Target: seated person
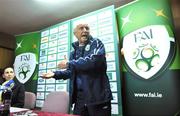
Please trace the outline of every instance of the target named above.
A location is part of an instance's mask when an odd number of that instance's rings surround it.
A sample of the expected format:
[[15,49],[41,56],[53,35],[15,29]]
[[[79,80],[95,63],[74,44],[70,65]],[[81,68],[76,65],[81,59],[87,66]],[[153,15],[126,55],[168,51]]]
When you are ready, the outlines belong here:
[[4,78],[2,78],[3,73],[3,69],[0,69],[0,84],[1,86],[4,81]]
[[16,78],[15,80],[15,76],[13,68],[9,67],[5,68],[2,76],[4,79],[5,80],[2,85],[3,86],[7,87],[12,89],[13,95],[12,93],[11,106],[14,107],[22,107],[20,108],[24,107],[24,106],[25,90],[24,85],[20,83]]

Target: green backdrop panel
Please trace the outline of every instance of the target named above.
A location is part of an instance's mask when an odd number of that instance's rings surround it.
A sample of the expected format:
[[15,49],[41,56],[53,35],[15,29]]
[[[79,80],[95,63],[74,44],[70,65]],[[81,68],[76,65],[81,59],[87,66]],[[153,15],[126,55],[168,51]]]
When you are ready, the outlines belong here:
[[167,115],[170,116],[178,115],[180,110],[180,79],[178,75],[180,75],[180,61],[179,52],[176,41],[174,37],[174,31],[172,19],[171,11],[168,0],[137,0],[116,9],[116,13],[118,24],[118,29],[123,56],[123,64],[124,70],[122,70],[123,86],[124,115],[133,116],[135,115],[140,116],[144,116],[148,115],[155,116],[163,116]]

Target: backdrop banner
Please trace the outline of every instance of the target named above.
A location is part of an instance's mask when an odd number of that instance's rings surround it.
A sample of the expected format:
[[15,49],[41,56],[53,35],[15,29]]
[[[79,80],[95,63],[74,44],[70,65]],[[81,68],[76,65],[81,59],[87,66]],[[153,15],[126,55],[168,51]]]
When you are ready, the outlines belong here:
[[174,36],[174,30],[171,11],[168,0],[137,0],[116,9],[116,13],[118,26],[118,30],[120,39],[121,47],[121,51],[123,59],[122,69],[123,87],[124,115],[133,116],[172,116],[177,116],[180,112],[180,77],[179,79],[180,71],[180,56],[177,43]]
[[14,68],[16,76],[16,79],[20,82],[24,84],[25,86],[26,91],[36,92],[37,82],[37,75],[38,63],[39,53],[39,49],[40,33],[38,32],[31,32],[33,33],[28,33],[16,36],[16,46],[17,44],[15,51],[15,56]]

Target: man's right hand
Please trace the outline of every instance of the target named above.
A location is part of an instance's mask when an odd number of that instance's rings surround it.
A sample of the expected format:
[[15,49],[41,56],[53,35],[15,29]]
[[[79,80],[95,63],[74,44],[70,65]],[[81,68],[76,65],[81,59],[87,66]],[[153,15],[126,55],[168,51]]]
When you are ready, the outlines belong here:
[[51,72],[43,73],[41,74],[40,77],[46,79],[52,78],[55,74],[54,72],[50,71]]

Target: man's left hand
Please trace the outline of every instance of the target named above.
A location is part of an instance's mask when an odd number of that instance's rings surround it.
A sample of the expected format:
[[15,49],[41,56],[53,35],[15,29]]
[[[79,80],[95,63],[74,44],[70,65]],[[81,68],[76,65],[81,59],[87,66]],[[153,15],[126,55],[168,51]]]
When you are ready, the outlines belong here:
[[66,56],[64,57],[64,61],[63,59],[60,63],[59,61],[58,68],[63,69],[67,69],[68,66],[68,62]]

